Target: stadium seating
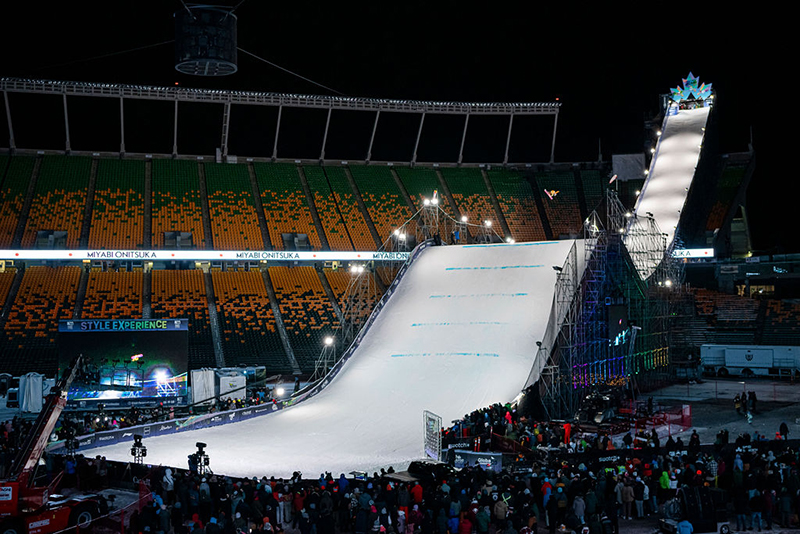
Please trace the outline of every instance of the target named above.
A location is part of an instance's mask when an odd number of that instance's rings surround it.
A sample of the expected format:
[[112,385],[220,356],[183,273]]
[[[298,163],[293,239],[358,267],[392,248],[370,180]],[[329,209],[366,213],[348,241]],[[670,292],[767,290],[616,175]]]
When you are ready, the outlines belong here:
[[223,347],[227,366],[248,365],[265,365],[269,373],[291,373],[292,368],[277,332],[275,319],[261,273],[257,271],[212,271],[212,276]]
[[495,191],[498,202],[505,217],[513,238],[518,242],[546,240],[546,236],[544,231],[530,184],[521,174],[515,171],[502,169],[487,170],[487,175]]
[[[419,167],[410,168],[406,167],[396,167],[395,169],[403,184],[414,204],[416,210],[423,208],[423,197],[431,198],[435,191],[441,190],[441,185],[434,169]],[[453,212],[451,208],[447,202],[440,202],[440,207],[452,216]],[[440,198],[444,195],[439,194]]]
[[[364,299],[354,299],[352,309],[348,309],[348,304],[349,296],[347,291],[353,279],[353,275],[348,270],[332,270],[326,269],[324,273],[343,313],[347,321],[351,312],[359,324],[368,317],[380,299],[382,294],[378,286],[373,282],[368,285],[368,291]],[[365,276],[374,276],[367,273]]]
[[597,208],[600,203],[605,199],[605,192],[608,185],[608,179],[605,173],[599,170],[591,169],[587,170],[581,170],[580,175],[582,183],[586,208],[589,213]]
[[209,163],[204,165],[210,217],[214,248],[218,250],[263,250],[264,246],[252,195],[252,190],[246,165],[238,165]]
[[746,168],[741,166],[726,166],[719,180],[717,191],[717,197],[709,215],[706,226],[706,231],[714,231],[722,226],[726,215],[727,215],[736,196],[740,185],[745,173]]
[[5,326],[2,370],[14,374],[19,374],[34,371],[54,375],[57,367],[56,337],[58,321],[72,318],[82,268],[78,266],[48,267],[44,266],[31,266],[26,269],[12,309],[9,313]]
[[33,248],[39,230],[66,231],[66,248],[71,249],[78,248],[86,202],[86,193],[88,186],[91,168],[91,159],[86,157],[58,156],[44,156],[39,171],[33,198],[22,243],[24,248]]
[[[344,168],[331,166],[323,168],[307,166],[304,169],[312,191],[315,195],[315,202],[319,195],[333,196],[334,203],[326,208],[336,210],[340,213],[346,227],[346,231],[352,243],[356,250],[375,250],[376,244],[371,234],[367,223],[359,209],[355,195],[350,185],[345,172]],[[332,241],[330,246],[334,247]],[[323,219],[323,224],[327,223]]]
[[552,200],[548,198],[542,190],[540,194],[543,200],[546,215],[552,230],[554,238],[573,235],[579,235],[582,229],[582,220],[579,207],[577,189],[572,171],[549,171],[536,173],[537,182],[540,188],[558,191],[557,195]]
[[324,290],[317,273],[313,267],[307,266],[288,267],[278,266],[268,268],[279,305],[281,314],[296,360],[304,372],[313,372],[315,361],[322,350],[324,337],[334,334],[339,325],[333,307]]
[[136,249],[143,247],[144,215],[144,196],[145,162],[134,160],[118,160],[102,159],[98,161],[93,210],[88,245],[90,249]]
[[278,250],[282,250],[284,246],[281,233],[298,233],[307,234],[311,247],[319,251],[322,247],[300,179],[296,165],[281,163],[255,163],[254,167],[261,195],[265,218],[273,247]]
[[0,205],[0,248],[10,248],[17,228],[35,163],[35,158],[18,156],[12,157],[0,156]]
[[0,310],[6,302],[11,286],[16,275],[16,271],[10,270],[11,271],[0,272]]
[[87,288],[81,313],[81,318],[90,319],[113,319],[142,318],[142,298],[143,272],[117,272],[111,271],[105,272],[99,271],[89,273]]
[[333,195],[322,167],[314,166],[305,166],[304,171],[310,189],[314,198],[314,202],[328,241],[331,250],[353,250],[353,245],[348,232],[343,222],[341,213],[336,199]]
[[795,301],[777,300],[769,300],[766,305],[766,311],[764,321],[762,342],[765,344],[788,345],[796,346],[800,344],[800,324],[798,324],[798,318],[800,318],[800,303]]
[[216,362],[212,345],[212,339],[208,313],[208,304],[204,276],[201,270],[153,270],[152,275],[151,309],[154,318],[189,319],[189,368],[216,367]]
[[498,217],[493,206],[480,169],[474,168],[446,168],[441,171],[461,215],[467,215],[469,224],[481,224],[485,221],[489,220],[496,226],[496,230],[501,236],[503,232],[499,224]]
[[164,232],[192,232],[195,249],[206,249],[203,227],[198,170],[196,161],[156,159],[152,163],[152,243],[154,248],[164,248]]
[[412,214],[402,196],[388,167],[364,166],[351,166],[350,170],[352,175],[371,218],[381,239],[385,241],[397,227],[410,218]]

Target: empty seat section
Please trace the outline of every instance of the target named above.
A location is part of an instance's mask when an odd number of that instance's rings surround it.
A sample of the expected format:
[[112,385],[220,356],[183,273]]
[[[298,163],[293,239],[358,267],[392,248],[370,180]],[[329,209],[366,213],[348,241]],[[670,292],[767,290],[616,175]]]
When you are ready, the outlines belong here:
[[264,247],[252,194],[252,189],[246,165],[209,163],[204,165],[213,243],[216,250],[263,250]]
[[[401,167],[396,167],[395,170],[400,178],[406,190],[413,202],[416,210],[423,208],[423,198],[432,198],[434,191],[438,191],[442,188],[435,170],[428,168],[417,167],[413,168]],[[452,210],[441,194],[439,194],[440,202],[439,206],[452,216]]]
[[5,305],[8,295],[16,273],[14,270],[9,270],[11,271],[0,272],[0,308]]
[[390,169],[386,167],[366,166],[351,166],[350,170],[366,207],[380,238],[384,241],[389,238],[392,232],[410,218],[412,214],[403,198]]
[[292,267],[277,266],[269,268],[269,272],[279,305],[284,325],[296,359],[303,372],[313,372],[315,363],[323,347],[323,341],[326,336],[332,336],[339,325],[334,309],[323,288],[317,273],[313,267],[302,266]]
[[580,174],[583,187],[585,202],[586,207],[589,213],[596,209],[605,198],[605,192],[608,185],[608,179],[605,174],[599,170],[582,170]]
[[800,345],[800,326],[798,326],[798,317],[800,317],[800,303],[782,300],[771,300],[766,302],[766,309],[763,328],[763,344],[790,345],[795,346]]
[[189,349],[189,368],[216,367],[216,362],[209,323],[208,304],[203,272],[199,270],[153,270],[152,275],[152,283],[151,306],[153,317],[163,319],[187,319],[189,323],[188,341]]
[[497,226],[496,231],[502,234],[493,205],[480,170],[476,168],[454,168],[452,169],[442,169],[442,174],[448,186],[461,215],[466,215],[470,224],[481,224],[488,219]]
[[[325,170],[318,166],[306,166],[304,171],[310,190],[314,198],[314,202],[329,244],[332,250],[353,250],[353,243],[342,219],[343,213],[338,204],[337,198],[333,193],[326,177]],[[360,216],[356,209],[356,214],[351,214],[352,208],[349,204],[343,209],[347,210],[349,216],[353,217]],[[328,172],[337,172],[332,168],[328,168]]]
[[0,248],[10,248],[13,240],[26,197],[28,185],[31,179],[35,162],[35,158],[23,157],[14,157],[0,156],[0,176],[2,180],[0,184]]
[[[346,270],[325,270],[324,273],[343,313],[346,321],[354,319],[361,324],[372,312],[382,295],[380,289],[373,280],[364,285],[365,291],[357,295],[358,284],[354,276]],[[361,276],[375,276],[368,273]]]
[[713,231],[721,227],[735,199],[746,170],[746,168],[741,166],[726,166],[719,180],[717,191],[717,198],[712,208],[707,221],[706,230]]
[[254,163],[254,169],[256,174],[266,221],[273,247],[279,250],[284,248],[281,233],[298,233],[307,234],[311,247],[319,251],[322,247],[300,179],[297,166],[293,164],[279,163]]
[[22,245],[27,248],[33,247],[37,236],[37,231],[67,231],[66,248],[73,249],[78,248],[86,201],[86,195],[91,169],[91,159],[84,157],[56,156],[44,156],[39,171]]
[[558,191],[553,196],[552,201],[542,190],[541,195],[547,217],[555,239],[579,234],[582,230],[582,221],[573,171],[549,171],[536,174],[538,185],[548,191]]
[[514,239],[520,242],[545,240],[546,236],[544,232],[530,183],[517,171],[501,169],[487,170],[487,175],[494,189],[499,204]]
[[77,266],[49,267],[41,266],[31,266],[26,269],[13,306],[5,323],[3,357],[0,362],[3,371],[17,375],[33,371],[53,375],[57,369],[57,353],[56,340],[58,321],[72,318],[76,296],[81,274],[81,267]]
[[92,271],[89,275],[81,316],[86,319],[115,319],[142,318],[142,306],[143,272],[136,272]]
[[152,161],[152,243],[154,248],[165,248],[164,232],[191,232],[193,236],[194,249],[206,249],[204,235],[197,163],[192,161],[158,159]]
[[91,225],[89,237],[89,249],[136,249],[143,247],[144,213],[144,193],[145,161],[101,159],[98,163]]
[[292,368],[277,331],[275,319],[261,273],[257,271],[211,271],[220,323],[220,331],[226,362],[228,366],[249,365],[266,365],[268,375],[276,373],[292,373]]

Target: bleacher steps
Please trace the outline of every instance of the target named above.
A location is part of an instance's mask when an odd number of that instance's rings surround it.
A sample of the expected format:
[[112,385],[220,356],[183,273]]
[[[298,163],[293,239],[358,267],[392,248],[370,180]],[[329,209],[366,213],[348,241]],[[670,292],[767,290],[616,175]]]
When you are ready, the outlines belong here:
[[311,216],[317,231],[323,250],[331,250],[326,234],[314,201],[314,197],[311,191],[302,165],[297,165],[297,170],[306,200],[306,203],[309,208]]
[[496,193],[487,174],[485,168],[480,169],[481,174],[488,192],[498,220],[506,238],[512,237],[512,233],[508,225],[496,195]]
[[394,168],[390,168],[390,172],[396,184],[413,216],[416,212],[420,209],[414,205],[413,201],[410,196],[402,181]]
[[265,250],[273,250],[273,247],[269,233],[260,192],[259,189],[254,167],[252,162],[247,162],[247,169],[251,187],[251,192],[253,196],[254,205]]
[[377,248],[381,247],[383,243],[377,231],[365,205],[359,189],[358,188],[348,167],[343,167],[349,184],[354,195],[354,197],[370,232],[375,242]]
[[84,269],[81,274],[75,301],[75,306],[73,310],[72,319],[77,321],[81,318],[84,301],[87,292],[89,273],[88,269]]
[[214,352],[217,367],[226,367],[224,353],[221,341],[222,338],[220,332],[219,319],[217,311],[212,277],[210,272],[204,272],[204,278],[209,318],[209,325],[211,333]]
[[142,274],[142,319],[152,319],[152,272],[149,270]]
[[144,198],[144,208],[143,215],[144,219],[143,224],[143,244],[145,250],[152,250],[152,160],[147,159],[145,162]]
[[278,333],[289,361],[292,368],[293,374],[298,375],[302,373],[293,351],[289,339],[281,314],[279,305],[270,276],[266,268],[261,270],[262,275],[265,287],[267,291],[275,320]]
[[210,211],[208,201],[208,194],[205,176],[205,170],[203,164],[198,161],[199,192],[204,234],[205,234],[206,250],[214,250],[213,235],[210,219]]
[[21,248],[21,244],[24,234],[35,190],[38,177],[42,162],[42,158],[38,157],[35,161],[34,166],[23,206],[19,216],[19,220],[17,226],[12,243],[12,249],[17,249]]
[[0,313],[0,333],[2,333],[9,314],[13,306],[24,276],[25,269],[18,267],[13,281],[11,285],[5,302]]
[[315,269],[325,292],[328,298],[331,303],[340,324],[344,324],[344,317],[341,309],[333,291],[321,266],[316,264]]
[[536,204],[538,213],[541,220],[543,230],[545,234],[546,240],[553,240],[554,238],[552,228],[549,223],[540,191],[541,191],[538,181],[535,176],[531,174],[525,178],[527,178],[533,190],[533,198]]
[[88,245],[92,220],[92,214],[94,206],[94,201],[97,177],[98,159],[94,158],[91,161],[90,174],[88,184],[83,217],[79,242],[79,248],[83,249],[87,249]]

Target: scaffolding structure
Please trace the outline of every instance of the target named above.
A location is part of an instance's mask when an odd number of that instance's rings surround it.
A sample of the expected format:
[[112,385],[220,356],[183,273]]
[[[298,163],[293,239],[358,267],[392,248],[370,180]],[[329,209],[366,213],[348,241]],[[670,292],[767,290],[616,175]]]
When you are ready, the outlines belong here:
[[[552,347],[539,347],[540,356],[548,362],[542,370],[539,391],[545,411],[550,418],[573,418],[586,396],[606,388],[622,387],[632,399],[642,390],[652,388],[669,374],[670,328],[683,279],[682,264],[672,257],[673,244],[668,245],[653,218],[642,218],[635,224],[630,223],[632,216],[621,203],[613,190],[607,190],[604,218],[596,210],[584,221],[582,271],[575,270],[577,257],[568,258],[557,279],[555,304],[559,327],[558,336]],[[623,312],[626,321],[619,319],[619,334],[611,338],[609,326],[609,310],[613,305]]]

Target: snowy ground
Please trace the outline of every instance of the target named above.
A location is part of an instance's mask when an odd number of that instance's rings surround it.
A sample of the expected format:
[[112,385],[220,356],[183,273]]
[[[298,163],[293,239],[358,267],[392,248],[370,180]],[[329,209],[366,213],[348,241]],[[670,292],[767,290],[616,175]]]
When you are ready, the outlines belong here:
[[[423,455],[423,410],[429,410],[442,416],[444,424],[491,403],[510,401],[520,392],[532,367],[536,341],[541,340],[552,305],[556,274],[552,267],[563,265],[573,241],[517,244],[432,247],[423,252],[411,267],[353,357],[327,388],[313,398],[275,414],[224,426],[145,439],[150,463],[184,467],[198,440],[207,443],[213,471],[230,475],[287,476],[299,469],[310,477],[325,471],[346,472],[356,469],[370,472],[392,464],[397,470]],[[91,450],[110,459],[128,461],[130,443]]]

